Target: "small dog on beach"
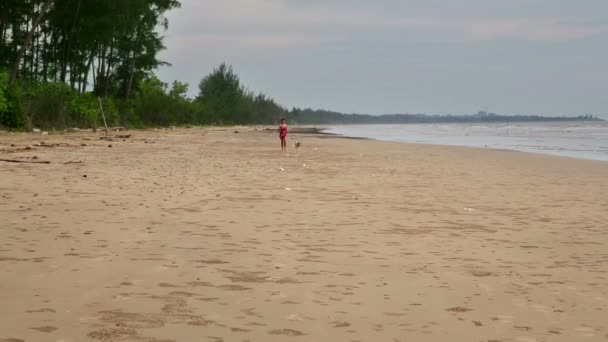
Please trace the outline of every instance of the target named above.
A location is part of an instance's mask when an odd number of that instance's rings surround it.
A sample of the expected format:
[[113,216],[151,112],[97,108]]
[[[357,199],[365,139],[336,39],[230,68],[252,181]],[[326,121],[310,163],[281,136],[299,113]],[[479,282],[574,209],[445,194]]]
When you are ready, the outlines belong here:
[[300,149],[302,145],[300,141],[296,141],[294,145],[294,146],[296,149]]

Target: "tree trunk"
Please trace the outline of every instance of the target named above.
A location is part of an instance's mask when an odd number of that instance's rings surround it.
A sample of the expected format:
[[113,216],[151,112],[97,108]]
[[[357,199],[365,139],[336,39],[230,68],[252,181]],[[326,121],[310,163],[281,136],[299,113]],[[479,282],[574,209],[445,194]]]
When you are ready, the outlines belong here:
[[92,70],[93,84],[93,92],[95,92],[95,88],[97,83],[96,82],[96,71],[94,58],[92,58],[92,67],[91,72]]
[[[87,88],[88,82],[89,73],[93,64],[94,58],[96,53],[97,52],[93,50],[91,53],[91,56],[84,72],[84,77],[82,81],[82,86],[80,90],[80,94],[81,94],[85,93]],[[94,72],[93,70],[93,74],[94,76]]]
[[0,47],[3,47],[5,43],[4,44],[5,38],[5,25],[6,27],[5,21],[6,21],[4,13],[0,13]]
[[3,11],[0,11],[0,49],[1,49],[5,46],[6,42],[6,37],[7,29],[8,25],[6,24],[7,20],[7,15],[5,11],[7,11],[6,7],[2,7]]
[[42,57],[42,78],[43,82],[47,82],[48,78],[48,28],[43,28],[44,38],[43,36]]
[[82,0],[79,0],[76,9],[73,21],[70,28],[68,36],[66,57],[66,61],[70,68],[70,84],[72,89],[76,91],[75,84],[78,78],[76,63],[73,58],[71,58],[73,46],[78,46],[74,40],[75,28],[77,27],[80,11]]
[[[22,59],[23,64],[22,67],[22,72],[25,77],[27,77],[27,65],[28,59],[27,50],[26,50]],[[30,27],[29,29],[30,22],[29,18],[27,19],[26,20],[26,32],[30,32]],[[32,19],[30,20],[34,20],[33,15],[35,14],[32,14]],[[32,26],[32,32],[34,29],[33,24]],[[35,31],[34,34],[35,36]]]
[[130,69],[130,74],[125,97],[125,101],[128,101],[129,99],[130,93],[132,88],[134,76],[135,66],[135,54],[133,51],[132,56],[132,57]]
[[38,27],[36,31],[36,36],[35,53],[33,54],[32,69],[32,73],[37,81],[39,78],[39,70],[40,50],[41,50],[40,45],[40,27]]
[[114,46],[113,48],[114,43],[113,40],[110,46],[110,50],[107,63],[107,68],[105,71],[105,82],[104,97],[106,97],[109,95],[110,79],[110,73],[113,60],[113,54]]
[[101,82],[104,78],[106,59],[107,52],[107,48],[106,46],[102,46],[100,53],[98,64],[97,73],[97,80],[94,87],[96,94],[101,94],[102,86]]
[[71,61],[70,66],[70,86],[72,89],[72,90],[76,91],[75,84],[77,80],[77,75],[76,71],[75,62],[73,61]]
[[15,63],[9,79],[9,85],[14,85],[15,81],[16,81],[21,61],[25,53],[33,38],[35,31],[36,27],[40,24],[40,22],[46,14],[53,4],[55,0],[47,0],[44,4],[39,14],[35,19],[25,41],[22,45],[17,55]]
[[64,34],[63,37],[63,42],[62,47],[63,45],[63,51],[61,63],[60,82],[66,82],[68,63],[68,48],[69,50],[68,43],[68,39]]

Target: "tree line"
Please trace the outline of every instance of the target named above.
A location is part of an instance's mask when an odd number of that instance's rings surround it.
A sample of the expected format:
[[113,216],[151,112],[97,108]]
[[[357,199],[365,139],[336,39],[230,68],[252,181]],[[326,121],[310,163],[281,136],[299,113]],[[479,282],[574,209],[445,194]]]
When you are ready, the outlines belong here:
[[287,118],[292,122],[300,124],[401,124],[448,123],[495,123],[518,122],[536,122],[559,121],[602,121],[602,120],[590,114],[571,116],[550,116],[528,115],[500,115],[493,113],[489,113],[482,111],[475,114],[458,114],[438,115],[416,114],[395,114],[377,115],[355,114],[345,114],[337,112],[325,110],[304,109],[294,108],[287,113]]
[[100,125],[102,105],[110,125],[138,127],[186,124],[238,124],[275,122],[286,110],[265,94],[256,94],[242,86],[238,77],[229,65],[222,64],[200,82],[198,96],[193,99],[188,98],[188,85],[177,81],[170,85],[162,83],[152,72],[159,67],[168,64],[157,57],[164,48],[162,32],[168,28],[167,12],[180,6],[180,1],[173,0],[1,0],[0,5],[0,126],[18,129],[40,127],[62,129],[70,127],[96,127]]

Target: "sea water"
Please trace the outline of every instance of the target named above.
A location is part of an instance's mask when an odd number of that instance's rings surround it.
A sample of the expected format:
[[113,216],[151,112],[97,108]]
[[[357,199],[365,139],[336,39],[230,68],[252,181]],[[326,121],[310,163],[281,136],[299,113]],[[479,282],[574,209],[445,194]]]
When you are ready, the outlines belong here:
[[608,122],[583,121],[574,122],[498,123],[448,124],[363,125],[348,125],[334,126],[327,128],[325,132],[346,136],[388,141],[428,144],[450,145],[510,150],[595,160],[608,161]]

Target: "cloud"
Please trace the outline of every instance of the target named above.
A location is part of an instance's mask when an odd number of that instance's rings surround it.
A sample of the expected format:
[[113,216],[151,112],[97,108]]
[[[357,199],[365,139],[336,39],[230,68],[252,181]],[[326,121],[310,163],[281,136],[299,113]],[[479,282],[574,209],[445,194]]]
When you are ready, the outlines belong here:
[[470,33],[469,37],[474,40],[494,40],[507,39],[537,41],[566,41],[583,39],[591,35],[608,32],[608,26],[585,26],[563,23],[556,19],[512,19],[485,21],[474,23],[470,25]]
[[307,46],[335,41],[344,41],[362,39],[380,40],[401,39],[405,34],[412,39],[420,39],[473,41],[506,40],[549,41],[566,41],[582,39],[592,35],[607,32],[608,25],[576,24],[575,18],[560,18],[540,17],[484,18],[480,15],[476,17],[462,18],[448,15],[434,16],[429,15],[413,16],[401,11],[392,11],[379,5],[353,6],[332,2],[322,3],[318,2],[294,4],[285,0],[243,0],[205,1],[183,0],[184,8],[179,14],[180,20],[187,24],[182,25],[178,24],[180,37],[186,36],[197,41],[218,44],[243,44],[245,48],[266,47],[289,47],[299,42]]
[[338,37],[319,37],[314,35],[294,34],[283,34],[279,33],[275,34],[238,34],[229,33],[225,34],[200,34],[191,36],[174,38],[171,42],[172,46],[187,50],[198,50],[202,46],[227,49],[239,49],[258,50],[272,48],[286,48],[295,47],[304,48],[318,45],[325,42],[327,43],[338,40]]

